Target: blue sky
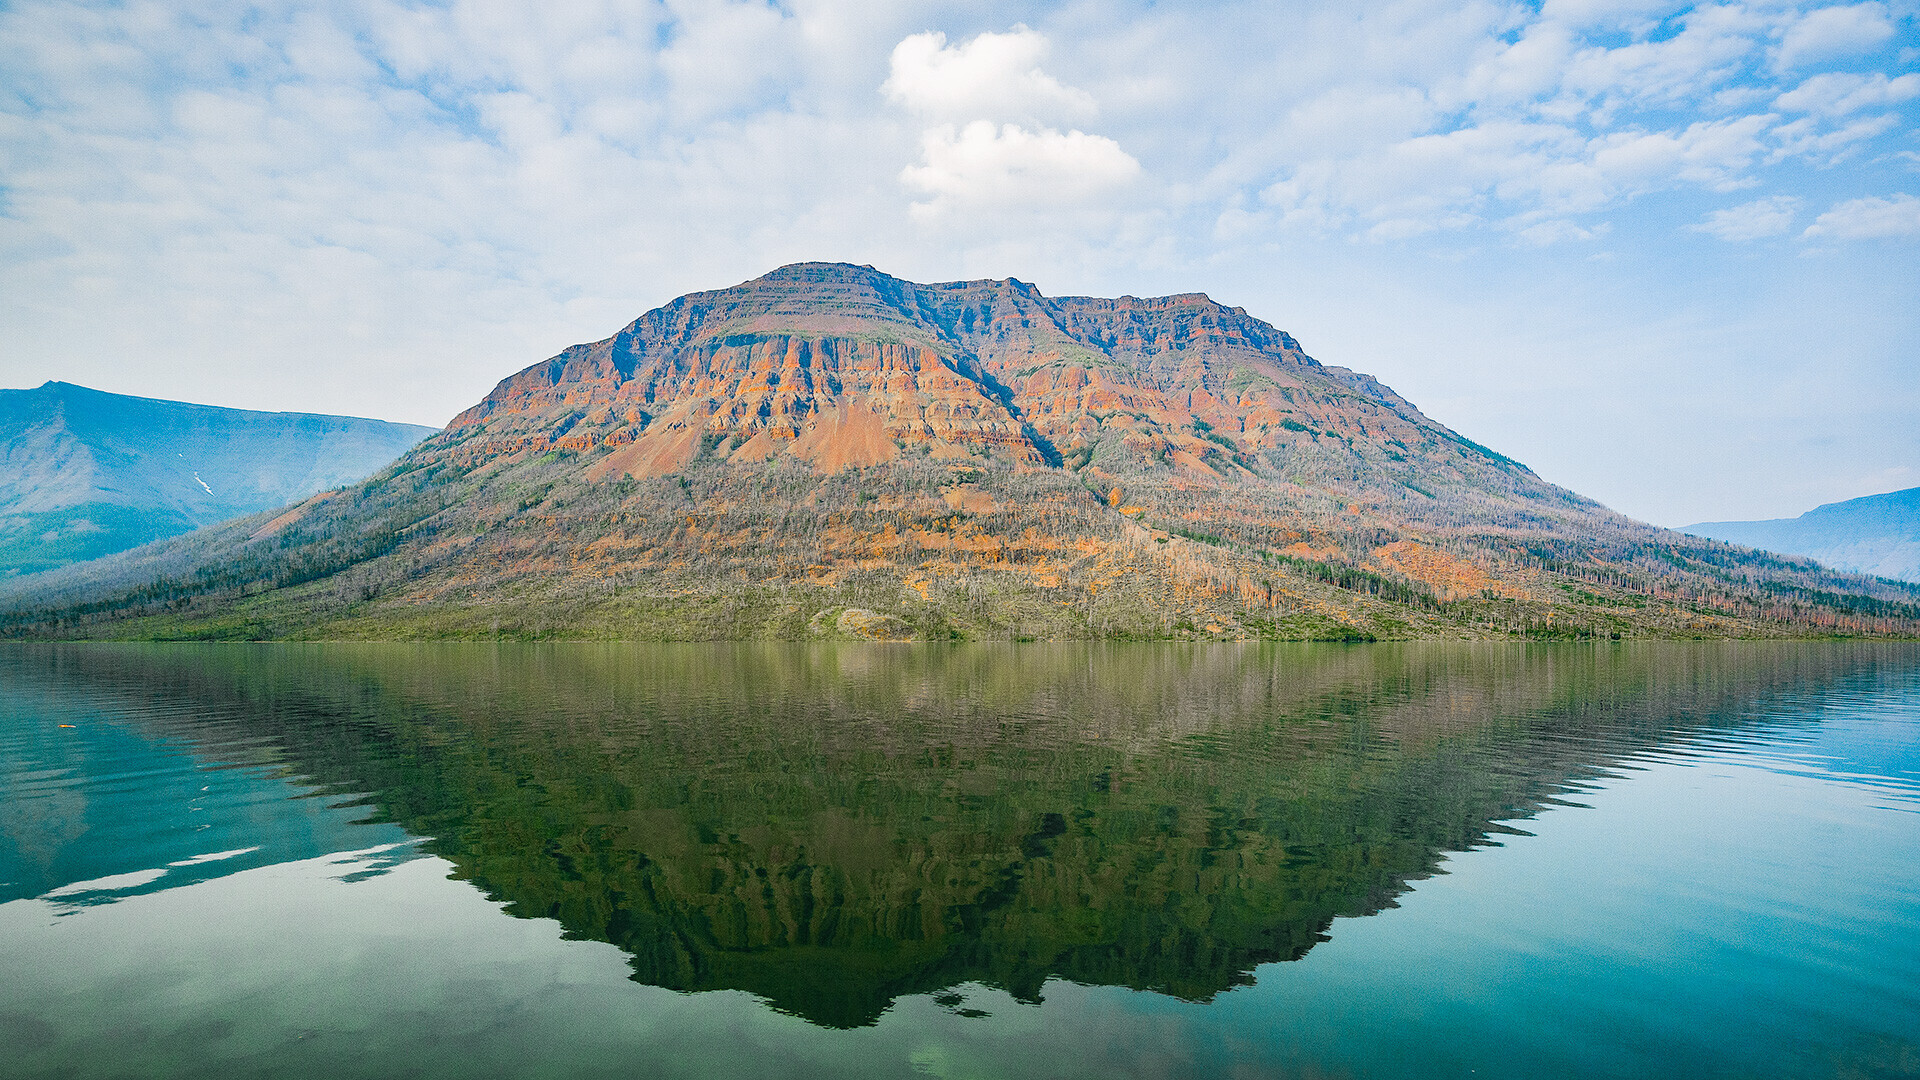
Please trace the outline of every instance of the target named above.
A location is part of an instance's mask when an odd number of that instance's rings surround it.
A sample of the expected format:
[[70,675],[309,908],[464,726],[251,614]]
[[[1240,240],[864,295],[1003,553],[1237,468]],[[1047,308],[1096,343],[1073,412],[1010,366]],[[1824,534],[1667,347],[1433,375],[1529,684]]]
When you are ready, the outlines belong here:
[[1656,523],[1792,515],[1822,502],[1920,484],[1920,10],[1914,1],[1692,5],[1640,1],[1325,4],[718,2],[165,4],[0,3],[0,386],[63,379],[110,390],[245,407],[340,412],[439,424],[514,371],[687,291],[728,285],[797,259],[849,259],[918,280],[1016,276],[1054,294],[1204,291],[1288,329],[1321,361],[1375,373],[1438,419],[1577,490]]

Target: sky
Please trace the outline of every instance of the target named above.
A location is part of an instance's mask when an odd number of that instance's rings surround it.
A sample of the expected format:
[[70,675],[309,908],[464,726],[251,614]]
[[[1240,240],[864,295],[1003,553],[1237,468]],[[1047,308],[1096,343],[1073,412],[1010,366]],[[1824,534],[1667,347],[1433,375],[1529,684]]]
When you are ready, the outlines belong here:
[[1205,292],[1292,332],[1319,361],[1375,374],[1439,421],[1625,513],[1662,525],[1794,515],[1821,503],[1920,485],[1920,0],[1685,4],[1639,1],[1270,3],[571,0],[565,4],[356,0],[286,3],[0,0],[0,387],[65,380],[112,391],[248,408],[342,413],[440,425],[510,374],[689,291],[728,286],[797,260],[846,260],[919,281],[1017,277],[1052,295]]

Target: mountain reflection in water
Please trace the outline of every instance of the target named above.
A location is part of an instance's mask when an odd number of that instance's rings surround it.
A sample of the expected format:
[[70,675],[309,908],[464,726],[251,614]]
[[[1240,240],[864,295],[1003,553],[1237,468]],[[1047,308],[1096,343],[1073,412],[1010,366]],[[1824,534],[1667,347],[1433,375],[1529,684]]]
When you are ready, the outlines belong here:
[[[275,763],[283,776],[351,799],[387,841],[402,828],[516,916],[557,919],[568,936],[610,942],[630,955],[634,980],[679,990],[742,989],[821,1026],[871,1025],[897,997],[978,982],[1036,1001],[1049,977],[1208,1000],[1268,961],[1298,958],[1323,939],[1334,917],[1376,913],[1450,853],[1486,843],[1626,759],[1752,712],[1772,694],[1813,690],[1878,663],[1874,650],[1772,645],[1514,647],[1424,646],[709,646],[551,645],[100,646],[9,649],[0,654],[0,679],[120,714],[115,722],[207,761]],[[36,835],[78,845],[85,833],[41,820]]]

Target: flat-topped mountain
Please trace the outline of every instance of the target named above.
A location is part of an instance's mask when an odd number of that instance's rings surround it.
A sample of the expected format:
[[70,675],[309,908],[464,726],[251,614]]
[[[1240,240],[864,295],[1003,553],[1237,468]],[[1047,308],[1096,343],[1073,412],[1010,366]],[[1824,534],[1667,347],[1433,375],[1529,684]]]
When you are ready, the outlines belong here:
[[1920,583],[1920,487],[1822,505],[1795,518],[1752,521],[1714,522],[1685,526],[1683,532],[1762,549],[1807,557],[1843,570]]
[[251,411],[113,394],[57,381],[33,389],[0,391],[0,574],[29,572],[91,558],[303,498],[315,492],[363,479],[433,432],[431,428],[350,417]]
[[1813,563],[1748,552],[1630,521],[1449,430],[1368,376],[1318,363],[1275,326],[1196,294],[1147,299],[1052,298],[1015,279],[922,285],[846,264],[795,264],[729,289],[690,294],[515,375],[389,469],[347,490],[53,577],[13,596],[13,634],[733,637],[1163,636],[1292,637],[1747,635],[1920,631],[1920,590],[1835,573]]
[[[989,453],[1023,465],[1182,475],[1208,483],[1276,472],[1254,463],[1261,454],[1308,458],[1358,476],[1367,462],[1411,475],[1410,452],[1432,466],[1505,490],[1514,486],[1562,497],[1519,467],[1435,424],[1371,377],[1317,364],[1285,332],[1198,294],[1148,299],[1049,298],[1018,280],[917,285],[863,267],[802,263],[728,290],[691,294],[644,316],[608,340],[577,346],[508,380],[448,426],[451,439],[480,435],[468,451],[480,457],[535,444],[578,449],[617,448],[592,466],[595,477],[665,475],[707,456],[733,464],[794,459],[826,472],[923,454],[938,461]],[[1339,454],[1314,453],[1330,438],[1342,445]]]

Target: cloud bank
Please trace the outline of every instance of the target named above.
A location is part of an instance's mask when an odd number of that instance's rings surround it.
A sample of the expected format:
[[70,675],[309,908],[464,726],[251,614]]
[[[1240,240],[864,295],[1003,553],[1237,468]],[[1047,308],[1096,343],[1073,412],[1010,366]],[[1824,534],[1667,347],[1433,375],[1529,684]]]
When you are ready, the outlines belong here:
[[[924,279],[1015,274],[1059,292],[1210,288],[1306,332],[1430,400],[1451,393],[1421,352],[1435,322],[1458,319],[1476,358],[1450,360],[1458,424],[1553,467],[1524,417],[1562,408],[1564,427],[1626,432],[1634,400],[1587,393],[1576,416],[1529,360],[1547,339],[1616,357],[1599,327],[1622,306],[1685,327],[1646,345],[1655,401],[1691,400],[1677,373],[1753,355],[1760,325],[1798,311],[1804,338],[1843,341],[1860,387],[1914,351],[1920,332],[1877,283],[1914,277],[1920,141],[1920,39],[1911,2],[1579,0],[1516,3],[967,5],[859,0],[589,0],[557,7],[460,0],[343,0],[323,3],[16,0],[0,13],[0,373],[13,386],[57,376],[120,390],[258,407],[324,409],[439,422],[504,374],[691,288],[725,285],[795,258],[848,258]],[[1523,340],[1508,305],[1548,281],[1559,291],[1520,308],[1556,320]],[[1835,436],[1825,480],[1845,455],[1909,453]],[[1729,282],[1687,311],[1663,309],[1707,281]],[[1675,518],[1754,517],[1751,507],[1701,508]],[[1840,283],[1841,300],[1821,303],[1800,278]],[[1607,495],[1571,454],[1561,477]],[[1773,416],[1783,407],[1752,396],[1742,408]]]

